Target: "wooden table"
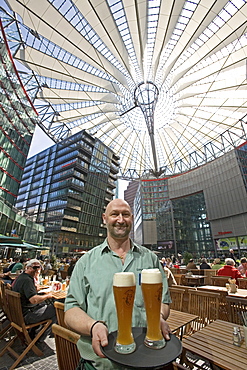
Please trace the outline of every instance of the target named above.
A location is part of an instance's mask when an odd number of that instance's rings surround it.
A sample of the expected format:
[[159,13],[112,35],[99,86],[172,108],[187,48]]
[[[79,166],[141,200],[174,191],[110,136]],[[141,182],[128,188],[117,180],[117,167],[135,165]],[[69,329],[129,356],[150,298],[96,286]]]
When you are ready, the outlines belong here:
[[181,341],[184,333],[184,331],[185,327],[192,322],[198,319],[198,316],[189,313],[178,311],[171,309],[170,312],[170,314],[167,320],[167,322],[172,332],[176,332],[179,331],[180,335],[180,339]]
[[[232,336],[233,328],[236,324],[220,320],[216,320],[202,329],[183,340],[183,350],[181,358],[181,363],[185,362],[189,364],[185,357],[186,351],[189,351],[209,361],[214,369],[214,365],[218,366],[226,370],[247,370],[247,348],[244,341],[242,343],[240,347],[233,345],[232,340],[233,342]],[[242,335],[244,330],[240,327]]]
[[64,291],[61,290],[60,292],[54,292],[52,293],[52,297],[55,299],[65,299],[67,294],[67,291],[66,290]]
[[[220,291],[224,291],[227,292],[227,288],[226,287],[216,286],[206,285],[204,286],[200,286],[200,289]],[[233,296],[241,297],[243,298],[247,298],[247,289],[239,289],[239,287],[236,293],[229,293],[228,291],[228,295]]]
[[203,275],[185,275],[185,279],[187,280],[187,285],[197,286],[203,284],[204,284],[204,279],[207,277]]

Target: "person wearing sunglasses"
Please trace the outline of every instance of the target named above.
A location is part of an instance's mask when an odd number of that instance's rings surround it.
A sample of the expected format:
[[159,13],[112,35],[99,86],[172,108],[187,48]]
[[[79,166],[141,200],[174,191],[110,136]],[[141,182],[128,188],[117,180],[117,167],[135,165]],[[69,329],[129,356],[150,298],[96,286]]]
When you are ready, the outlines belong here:
[[[35,259],[32,259],[27,262],[25,267],[25,271],[17,277],[12,285],[12,290],[20,293],[21,297],[21,302],[24,319],[26,324],[32,324],[43,320],[50,319],[52,320],[52,324],[56,322],[56,314],[54,306],[51,304],[47,305],[45,301],[52,298],[52,291],[41,295],[37,294],[37,290],[34,278],[38,271],[40,271],[42,267],[39,260]],[[47,336],[51,334],[51,325],[42,336],[37,343],[42,343]],[[35,335],[35,331],[34,333],[30,333],[31,336]]]

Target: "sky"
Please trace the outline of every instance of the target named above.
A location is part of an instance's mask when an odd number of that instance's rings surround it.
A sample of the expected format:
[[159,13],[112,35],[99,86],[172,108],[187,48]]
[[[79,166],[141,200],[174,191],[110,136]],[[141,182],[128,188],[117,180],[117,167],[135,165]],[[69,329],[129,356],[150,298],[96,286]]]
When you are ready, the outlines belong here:
[[[36,126],[35,133],[34,133],[29,152],[28,157],[29,158],[34,155],[35,155],[40,152],[55,144],[43,131],[43,130],[38,127],[40,126]],[[119,193],[118,197],[123,199],[124,197],[124,189],[125,191],[128,185],[128,181],[124,180],[118,180],[119,182]]]

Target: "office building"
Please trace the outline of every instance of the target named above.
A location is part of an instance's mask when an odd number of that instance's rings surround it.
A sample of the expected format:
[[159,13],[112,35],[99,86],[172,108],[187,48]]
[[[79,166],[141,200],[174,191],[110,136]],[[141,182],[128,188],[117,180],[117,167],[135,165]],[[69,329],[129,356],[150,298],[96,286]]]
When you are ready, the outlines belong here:
[[1,120],[0,125],[0,234],[7,235],[18,235],[20,238],[33,243],[42,243],[44,228],[40,225],[35,224],[27,217],[19,212],[14,206],[17,196],[33,134],[38,119],[37,113],[21,81],[15,66],[7,43],[1,23],[0,38],[0,109],[0,116]]
[[26,212],[36,222],[45,227],[45,237],[46,245],[53,248],[52,252],[58,255],[79,252],[89,249],[102,242],[106,236],[106,230],[102,222],[102,215],[108,202],[113,199],[119,167],[119,159],[112,150],[83,130],[58,143],[28,159],[26,165],[19,192],[16,207]]
[[[203,255],[207,257],[222,256],[227,256],[230,248],[234,249],[238,257],[247,252],[247,164],[247,145],[246,143],[211,162],[195,169],[166,179],[158,179],[144,180],[138,190],[135,197],[135,230],[134,239],[150,248],[162,251],[165,255],[182,254],[188,250],[196,259]],[[163,193],[156,192],[159,188]]]

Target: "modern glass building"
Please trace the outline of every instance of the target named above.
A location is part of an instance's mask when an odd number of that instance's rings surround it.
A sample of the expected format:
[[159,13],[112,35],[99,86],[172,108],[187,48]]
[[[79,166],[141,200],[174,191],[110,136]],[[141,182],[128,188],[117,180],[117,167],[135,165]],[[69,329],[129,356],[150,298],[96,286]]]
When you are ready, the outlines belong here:
[[134,212],[135,216],[134,221],[134,237],[137,242],[151,248],[156,247],[157,243],[156,217],[159,206],[168,200],[168,178],[162,178],[158,179],[152,178],[147,178],[141,180],[139,184],[139,188],[137,191],[134,203]]
[[12,58],[1,21],[0,22],[0,218],[0,234],[7,235],[18,235],[20,238],[33,243],[42,243],[44,228],[40,225],[35,224],[27,217],[19,212],[14,206],[17,196],[33,134],[37,121],[37,113],[22,83]]
[[207,219],[206,206],[203,192],[198,193],[167,201],[157,212],[157,249],[167,255],[177,255],[178,253],[183,255],[185,251],[190,251],[195,258],[201,257],[203,255],[207,257],[213,257],[215,254],[215,250],[211,232],[210,222]]
[[78,252],[89,249],[102,242],[106,235],[106,230],[102,222],[102,215],[108,202],[113,199],[119,167],[119,158],[100,141],[94,138],[85,131],[81,131],[28,159],[26,165],[19,192],[16,207],[26,212],[36,222],[45,227],[45,242],[53,247],[53,252],[57,254],[72,252]]
[[[247,143],[231,151],[209,163],[196,169],[165,179],[151,179],[149,183],[144,179],[143,186],[139,186],[135,196],[134,208],[135,218],[135,228],[134,239],[151,248],[161,251],[168,255],[190,251],[196,259],[203,255],[207,257],[222,256],[227,255],[230,248],[236,250],[236,254],[240,256],[247,253],[247,198],[246,173]],[[163,193],[156,192],[163,189]],[[148,201],[152,199],[151,206]]]

